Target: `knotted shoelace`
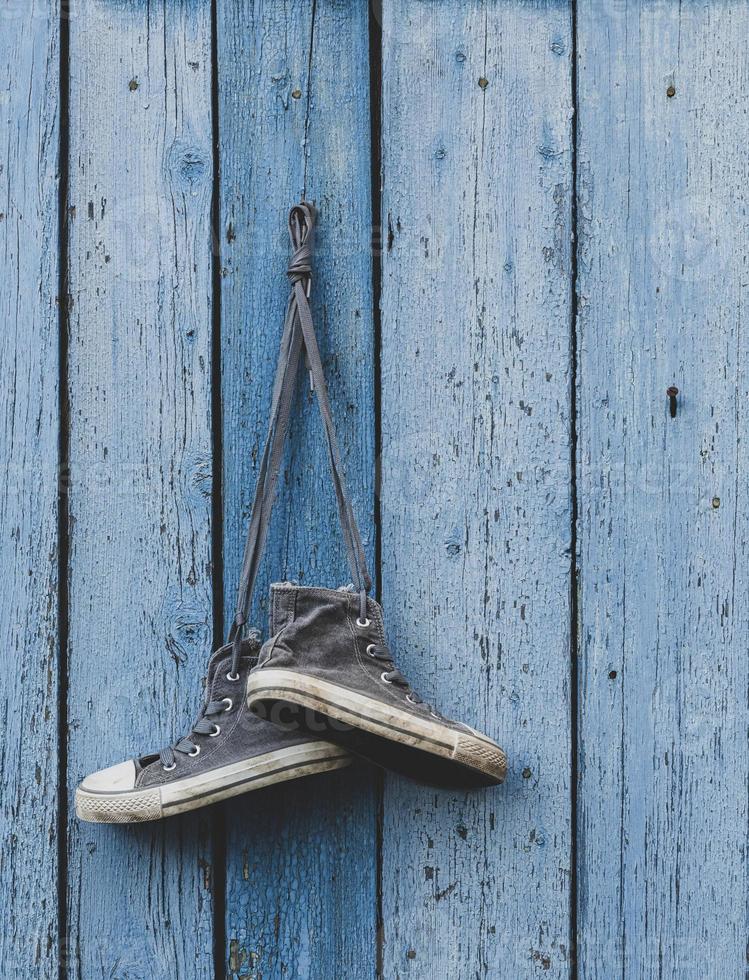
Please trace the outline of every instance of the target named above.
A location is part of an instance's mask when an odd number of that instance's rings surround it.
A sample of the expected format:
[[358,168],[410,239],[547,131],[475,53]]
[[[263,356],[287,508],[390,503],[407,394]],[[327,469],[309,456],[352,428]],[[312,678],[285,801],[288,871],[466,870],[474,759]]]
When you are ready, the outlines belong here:
[[235,617],[230,639],[234,644],[232,671],[236,672],[239,656],[239,647],[265,542],[282,459],[301,352],[303,347],[324,428],[328,458],[349,565],[359,591],[361,619],[366,618],[367,596],[372,584],[367,567],[360,535],[346,489],[340,452],[333,422],[327,386],[309,303],[312,272],[314,209],[304,201],[290,210],[289,227],[292,255],[287,271],[291,287],[273,393],[269,429],[260,470],[244,557]]

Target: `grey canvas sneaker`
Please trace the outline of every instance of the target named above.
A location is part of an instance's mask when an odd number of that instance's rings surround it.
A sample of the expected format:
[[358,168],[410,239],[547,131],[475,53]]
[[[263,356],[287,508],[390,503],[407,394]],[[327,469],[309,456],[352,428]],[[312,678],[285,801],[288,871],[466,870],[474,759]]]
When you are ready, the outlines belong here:
[[189,810],[283,781],[342,768],[350,764],[351,756],[343,748],[299,730],[284,730],[259,719],[247,710],[243,694],[250,669],[256,662],[259,640],[242,640],[239,663],[233,670],[233,646],[226,646],[214,653],[209,663],[205,699],[201,712],[189,735],[158,753],[127,761],[85,777],[75,794],[76,814],[82,820],[100,823],[133,823],[157,819]]
[[504,781],[507,760],[501,748],[487,736],[446,718],[420,700],[396,666],[387,646],[381,607],[368,596],[371,584],[360,536],[346,488],[323,369],[303,277],[293,282],[306,358],[323,423],[341,527],[356,593],[283,584],[272,587],[270,639],[263,646],[257,667],[249,674],[247,689],[248,706],[262,717],[277,722],[282,706],[298,706],[297,722],[310,731],[327,718],[329,738],[372,761],[433,783],[490,784]]
[[[81,820],[108,823],[128,823],[152,820],[198,807],[279,782],[345,767],[353,760],[345,749],[293,723],[287,729],[263,721],[247,710],[244,692],[249,671],[255,665],[260,644],[257,632],[245,637],[245,624],[260,558],[264,547],[280,467],[302,347],[302,336],[295,290],[288,305],[272,396],[268,435],[260,467],[243,562],[235,619],[228,645],[215,652],[209,660],[205,697],[200,715],[187,736],[158,753],[132,759],[86,777],[76,791],[76,812]],[[303,205],[291,210],[289,225],[294,252],[288,274],[293,284],[301,281],[305,298],[309,290],[312,218],[309,206]]]
[[359,596],[348,591],[305,587],[280,582],[271,588],[272,637],[263,645],[257,667],[248,675],[247,694],[252,711],[269,721],[289,722],[289,704],[301,708],[296,717],[303,729],[320,731],[320,715],[330,720],[326,737],[370,761],[422,781],[440,785],[476,786],[503,782],[506,772],[506,756],[494,741],[466,725],[448,719],[418,697],[398,669],[387,646],[381,606],[369,597],[363,617]]

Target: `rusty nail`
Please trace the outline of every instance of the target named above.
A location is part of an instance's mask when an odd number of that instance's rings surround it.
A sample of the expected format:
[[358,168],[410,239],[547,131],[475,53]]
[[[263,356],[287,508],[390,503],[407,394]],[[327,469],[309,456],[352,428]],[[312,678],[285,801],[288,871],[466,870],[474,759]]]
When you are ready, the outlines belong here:
[[675,419],[677,412],[677,397],[679,393],[679,389],[675,386],[668,386],[666,393],[669,399],[670,417]]

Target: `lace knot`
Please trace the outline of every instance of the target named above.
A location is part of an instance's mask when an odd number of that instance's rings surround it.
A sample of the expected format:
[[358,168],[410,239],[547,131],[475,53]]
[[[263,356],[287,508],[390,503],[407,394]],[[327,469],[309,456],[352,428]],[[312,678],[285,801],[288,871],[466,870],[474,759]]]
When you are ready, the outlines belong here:
[[311,276],[312,264],[312,233],[315,219],[314,210],[311,204],[304,202],[291,208],[289,216],[289,233],[293,252],[291,260],[287,269],[287,275],[292,284],[299,282],[307,282]]
[[305,243],[294,253],[287,269],[287,275],[293,286],[298,282],[306,283],[311,274],[312,266],[312,251],[311,246]]

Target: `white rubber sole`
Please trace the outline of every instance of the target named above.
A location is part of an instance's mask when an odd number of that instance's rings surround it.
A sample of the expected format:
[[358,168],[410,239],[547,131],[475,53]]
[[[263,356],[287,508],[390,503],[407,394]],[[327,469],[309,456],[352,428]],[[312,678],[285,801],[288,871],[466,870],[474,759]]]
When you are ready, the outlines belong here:
[[489,738],[471,730],[461,731],[343,687],[292,670],[277,668],[263,668],[249,675],[246,692],[250,711],[257,702],[275,700],[295,703],[346,724],[457,763],[483,773],[496,783],[501,783],[506,776],[507,762],[504,750]]
[[344,768],[352,763],[353,759],[345,750],[328,742],[318,741],[289,747],[160,786],[114,792],[76,790],[75,803],[78,818],[88,822],[121,824],[147,822],[194,809],[251,791],[300,777]]

